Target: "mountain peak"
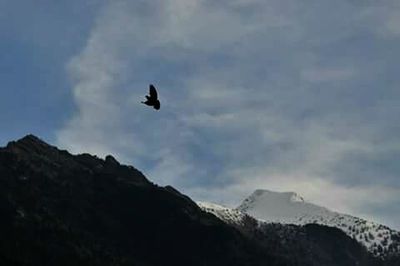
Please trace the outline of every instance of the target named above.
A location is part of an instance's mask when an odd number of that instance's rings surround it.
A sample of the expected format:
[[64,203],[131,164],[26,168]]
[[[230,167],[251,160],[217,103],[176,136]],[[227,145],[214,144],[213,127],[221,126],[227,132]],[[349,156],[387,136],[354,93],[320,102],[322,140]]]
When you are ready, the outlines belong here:
[[329,211],[326,208],[315,205],[304,201],[304,200],[301,196],[294,192],[278,192],[261,189],[257,189],[248,197],[247,197],[237,209],[246,213],[258,219],[269,221],[285,221],[294,216],[298,217],[302,216],[306,213],[323,213]]
[[107,155],[105,158],[105,163],[107,164],[116,166],[120,166],[120,163],[111,155]]
[[54,153],[59,150],[57,148],[52,146],[41,139],[34,135],[30,134],[16,141],[12,141],[7,144],[6,149],[16,154],[25,155],[37,154],[44,155],[54,155]]
[[15,144],[23,145],[34,144],[36,145],[51,146],[48,144],[44,141],[38,137],[32,134],[29,134],[16,141],[12,141],[8,144],[10,145]]

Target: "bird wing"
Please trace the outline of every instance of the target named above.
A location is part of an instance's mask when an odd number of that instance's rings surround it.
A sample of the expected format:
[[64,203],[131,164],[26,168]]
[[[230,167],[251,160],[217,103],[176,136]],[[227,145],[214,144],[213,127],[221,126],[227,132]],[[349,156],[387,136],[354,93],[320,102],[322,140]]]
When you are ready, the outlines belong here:
[[157,99],[158,97],[156,89],[152,84],[150,84],[149,89],[149,93],[151,98],[153,99]]

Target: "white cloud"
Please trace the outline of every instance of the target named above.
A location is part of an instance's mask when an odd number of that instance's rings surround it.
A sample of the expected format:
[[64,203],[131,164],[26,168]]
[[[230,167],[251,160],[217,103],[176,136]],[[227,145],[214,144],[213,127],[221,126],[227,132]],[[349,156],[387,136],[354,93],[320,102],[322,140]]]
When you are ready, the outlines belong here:
[[389,32],[394,35],[400,35],[400,7],[396,9],[398,10],[392,10],[387,18],[386,23],[386,27],[388,31]]
[[387,0],[374,3],[363,3],[362,8],[359,13],[358,16],[377,36],[387,38],[397,38],[400,33],[399,29],[400,23],[399,17],[400,13],[400,6],[398,1],[394,0]]
[[[373,135],[383,134],[380,120],[355,127],[358,117],[366,116],[358,105],[346,104],[349,100],[343,91],[357,91],[364,78],[370,78],[370,70],[359,57],[342,56],[342,49],[352,37],[358,33],[363,22],[384,22],[371,15],[355,15],[359,10],[344,2],[337,9],[345,14],[332,12],[330,4],[311,4],[306,6],[296,1],[224,1],[217,3],[204,0],[171,0],[151,2],[111,2],[103,8],[83,50],[69,62],[68,69],[74,84],[72,89],[77,110],[73,117],[58,134],[58,144],[75,152],[90,152],[103,156],[108,153],[149,173],[151,178],[162,184],[171,184],[202,200],[212,199],[233,204],[259,187],[277,190],[295,190],[310,200],[338,210],[362,214],[367,201],[392,202],[397,189],[378,184],[374,186],[361,184],[351,187],[335,179],[335,167],[350,152],[369,153],[375,145]],[[162,107],[158,113],[138,103],[146,92],[148,83],[155,83],[159,88]],[[324,81],[328,90],[321,90],[317,96],[314,88]],[[334,87],[338,81],[348,82],[344,88]],[[378,147],[386,151],[387,142]],[[369,192],[380,197],[368,198]]]

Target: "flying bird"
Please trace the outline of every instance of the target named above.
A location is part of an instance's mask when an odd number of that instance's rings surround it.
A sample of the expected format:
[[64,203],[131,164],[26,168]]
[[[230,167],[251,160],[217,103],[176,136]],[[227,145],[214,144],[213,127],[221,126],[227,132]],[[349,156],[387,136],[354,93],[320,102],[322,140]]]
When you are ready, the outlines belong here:
[[155,87],[151,84],[149,86],[149,96],[147,95],[145,96],[147,100],[144,102],[140,102],[149,106],[153,106],[154,109],[159,110],[160,108],[160,103],[158,99],[158,95]]

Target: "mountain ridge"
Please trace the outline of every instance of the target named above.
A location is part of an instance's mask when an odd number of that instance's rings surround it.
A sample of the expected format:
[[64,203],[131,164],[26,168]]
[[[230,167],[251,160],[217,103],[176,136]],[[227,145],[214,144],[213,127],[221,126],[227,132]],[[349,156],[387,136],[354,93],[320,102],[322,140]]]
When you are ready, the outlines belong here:
[[[375,266],[383,264],[368,254],[365,249],[340,231],[317,225],[304,227],[280,225],[265,225],[258,229],[256,220],[245,214],[243,224],[232,225],[203,210],[187,196],[170,186],[160,187],[150,181],[138,170],[132,166],[122,165],[110,155],[103,159],[85,153],[74,155],[50,145],[33,135],[29,135],[19,140],[10,142],[6,147],[0,148],[0,232],[0,265],[137,265],[141,266],[188,265],[198,266],[209,265],[255,266],[268,265],[320,265],[324,266],[355,265]],[[333,247],[338,240],[342,245]]]

